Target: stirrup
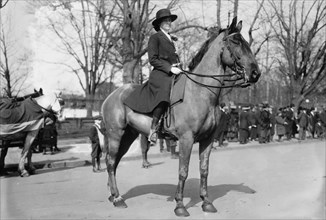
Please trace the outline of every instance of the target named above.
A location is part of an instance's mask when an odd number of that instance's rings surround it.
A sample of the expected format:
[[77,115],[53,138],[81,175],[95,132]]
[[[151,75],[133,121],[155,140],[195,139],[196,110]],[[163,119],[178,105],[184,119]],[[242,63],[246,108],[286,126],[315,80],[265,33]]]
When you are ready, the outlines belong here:
[[150,142],[150,145],[155,145],[157,141],[157,130],[155,129],[150,129],[150,133],[148,137],[148,141]]

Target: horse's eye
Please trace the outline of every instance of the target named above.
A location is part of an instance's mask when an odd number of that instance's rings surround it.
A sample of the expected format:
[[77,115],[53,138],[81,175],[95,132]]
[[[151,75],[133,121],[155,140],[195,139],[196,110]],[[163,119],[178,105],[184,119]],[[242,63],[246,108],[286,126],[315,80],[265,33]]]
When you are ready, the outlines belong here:
[[238,45],[242,44],[241,43],[241,42],[237,40],[231,39],[230,41],[235,44]]

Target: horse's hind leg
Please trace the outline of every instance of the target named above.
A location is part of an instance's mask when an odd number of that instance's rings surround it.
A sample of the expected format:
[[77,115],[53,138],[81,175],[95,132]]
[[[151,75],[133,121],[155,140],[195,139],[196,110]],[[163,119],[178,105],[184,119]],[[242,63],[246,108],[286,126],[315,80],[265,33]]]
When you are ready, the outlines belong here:
[[30,149],[28,154],[27,157],[27,162],[28,172],[31,174],[35,174],[35,171],[36,169],[32,162],[32,149]]
[[127,126],[124,133],[121,138],[117,132],[117,131],[113,132],[116,134],[110,134],[109,140],[109,146],[108,151],[106,154],[106,161],[108,176],[108,185],[111,195],[108,201],[113,202],[114,206],[121,208],[126,208],[127,206],[123,199],[120,195],[118,189],[116,181],[116,170],[119,163],[122,157],[123,157],[130,147],[130,146],[140,133],[134,130],[129,126]]
[[24,146],[22,150],[21,157],[19,162],[18,171],[20,173],[21,177],[25,177],[29,176],[29,172],[25,169],[25,161],[27,157],[28,159],[28,166],[30,170],[31,170],[35,169],[32,164],[31,159],[31,146],[34,140],[38,133],[38,129],[37,131],[32,131],[27,134],[25,139]]
[[148,140],[146,136],[142,134],[141,137],[140,143],[141,147],[142,155],[142,167],[144,168],[148,168],[152,165],[149,162],[147,157],[149,148],[149,144]]
[[200,196],[203,201],[202,208],[204,212],[209,212],[214,213],[218,211],[216,209],[210,200],[208,198],[207,183],[209,164],[209,159],[212,147],[212,142],[208,140],[206,140],[199,143],[199,148],[200,168]]
[[7,154],[8,150],[8,145],[9,143],[5,141],[3,141],[3,145],[0,152],[0,176],[3,176],[8,174],[5,169],[5,158]]

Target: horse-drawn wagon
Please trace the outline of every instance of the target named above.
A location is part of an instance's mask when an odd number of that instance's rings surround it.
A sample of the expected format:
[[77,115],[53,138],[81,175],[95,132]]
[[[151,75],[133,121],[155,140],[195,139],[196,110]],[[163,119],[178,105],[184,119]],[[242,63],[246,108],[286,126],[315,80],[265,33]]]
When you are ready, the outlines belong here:
[[[0,161],[0,173],[5,175],[5,158],[9,147],[22,147],[22,152],[18,170],[21,176],[27,176],[35,171],[31,161],[32,153],[32,148],[34,141],[38,135],[40,130],[45,126],[45,124],[53,122],[50,118],[54,115],[59,114],[61,110],[60,99],[56,93],[44,95],[41,89],[40,91],[32,94],[22,100],[4,99],[0,100],[0,140],[1,144]],[[25,163],[26,157],[28,162],[28,172],[25,168]]]

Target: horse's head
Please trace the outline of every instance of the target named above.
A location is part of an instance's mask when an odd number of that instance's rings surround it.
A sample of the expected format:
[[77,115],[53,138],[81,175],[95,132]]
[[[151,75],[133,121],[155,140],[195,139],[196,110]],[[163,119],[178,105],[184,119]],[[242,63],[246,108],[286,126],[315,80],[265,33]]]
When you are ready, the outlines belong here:
[[61,110],[61,105],[60,103],[62,99],[61,100],[60,94],[54,93],[48,93],[50,94],[45,94],[41,96],[34,99],[44,110],[49,111],[59,116],[60,118]]
[[249,85],[249,83],[253,83],[257,82],[261,74],[256,60],[254,54],[253,54],[247,41],[243,37],[240,32],[242,28],[242,20],[237,25],[237,18],[235,17],[232,22],[230,26],[225,30],[224,35],[223,41],[224,45],[224,49],[221,56],[222,63],[230,68],[245,80],[244,85]]

